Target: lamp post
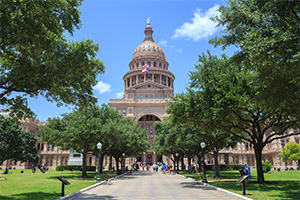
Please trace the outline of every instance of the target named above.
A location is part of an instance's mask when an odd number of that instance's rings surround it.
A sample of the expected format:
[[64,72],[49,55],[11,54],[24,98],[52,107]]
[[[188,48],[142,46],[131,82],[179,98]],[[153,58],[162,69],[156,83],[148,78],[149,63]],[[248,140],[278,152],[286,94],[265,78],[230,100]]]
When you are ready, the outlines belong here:
[[143,163],[145,164],[146,161],[145,152],[143,152],[143,159],[144,159]]
[[205,162],[204,158],[205,160],[204,153],[204,149],[206,145],[204,142],[201,142],[200,145],[202,149],[203,163],[202,161],[203,167],[203,178],[202,182],[205,183],[207,183],[207,181],[205,173]]
[[123,158],[122,167],[122,173],[126,172],[125,171],[125,153],[122,153]]
[[287,171],[288,170],[287,165],[287,163],[285,153],[284,147],[285,145],[284,139],[281,140],[281,144],[283,151],[283,156],[285,164],[285,170]]
[[98,142],[97,147],[98,151],[99,149],[98,158],[98,174],[96,182],[100,182],[101,181],[100,176],[100,153],[102,145],[100,142]]
[[179,174],[178,169],[178,159],[179,153],[175,153],[176,157],[176,158],[177,172],[175,173]]

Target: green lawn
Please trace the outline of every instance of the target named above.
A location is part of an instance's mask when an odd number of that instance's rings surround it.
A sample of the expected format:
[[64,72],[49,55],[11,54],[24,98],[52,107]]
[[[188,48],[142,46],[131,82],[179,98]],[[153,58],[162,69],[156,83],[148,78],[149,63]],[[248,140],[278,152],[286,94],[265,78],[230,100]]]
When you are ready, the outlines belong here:
[[[255,170],[250,172],[253,178],[252,181],[246,181],[246,196],[253,199],[258,200],[293,200],[300,199],[300,171],[289,171],[273,172],[265,173],[265,181],[269,181],[273,184],[255,184],[250,182],[256,181],[257,176]],[[221,171],[220,174],[225,177],[217,178],[213,178],[214,172],[209,170],[207,173],[207,179],[209,184],[215,186],[219,187],[238,194],[242,194],[242,188],[241,184],[236,182],[240,177],[239,171]],[[182,175],[193,178],[199,180],[199,175],[195,174],[182,173]],[[226,181],[223,179],[227,179]]]
[[[22,170],[25,173],[21,173],[21,170],[11,170],[12,174],[0,175],[0,178],[6,178],[6,180],[0,180],[0,199],[2,200],[6,199],[10,200],[15,199],[26,199],[31,200],[35,199],[44,200],[50,200],[55,199],[61,196],[61,191],[62,183],[56,177],[62,177],[66,179],[71,184],[65,186],[65,196],[92,185],[96,182],[97,172],[88,172],[88,175],[95,178],[89,179],[81,179],[76,177],[82,176],[80,171],[60,171],[50,170],[43,175],[38,169],[34,175],[31,170]],[[101,179],[107,179],[116,175],[116,174],[109,173],[105,172],[104,174],[101,174]],[[5,170],[0,170],[1,173]]]

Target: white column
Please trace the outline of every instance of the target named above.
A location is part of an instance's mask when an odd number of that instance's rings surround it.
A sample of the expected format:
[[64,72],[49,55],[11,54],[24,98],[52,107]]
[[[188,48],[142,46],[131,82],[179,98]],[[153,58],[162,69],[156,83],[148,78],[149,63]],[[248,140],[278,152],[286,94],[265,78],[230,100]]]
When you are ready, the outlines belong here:
[[130,77],[130,87],[132,87],[132,77]]
[[136,83],[135,83],[137,86],[138,82],[138,75],[136,75]]
[[162,75],[160,73],[160,84],[162,84]]
[[168,88],[168,76],[166,76],[166,85]]

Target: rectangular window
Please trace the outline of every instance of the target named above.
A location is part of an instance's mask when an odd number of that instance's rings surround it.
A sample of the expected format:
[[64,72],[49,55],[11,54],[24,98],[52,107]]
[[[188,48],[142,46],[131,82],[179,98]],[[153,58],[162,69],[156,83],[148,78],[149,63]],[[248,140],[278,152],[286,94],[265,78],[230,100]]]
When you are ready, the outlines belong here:
[[49,144],[47,150],[48,151],[50,151],[51,146]]
[[51,151],[54,151],[54,146],[52,146]]
[[298,145],[299,143],[299,139],[295,139],[295,141]]

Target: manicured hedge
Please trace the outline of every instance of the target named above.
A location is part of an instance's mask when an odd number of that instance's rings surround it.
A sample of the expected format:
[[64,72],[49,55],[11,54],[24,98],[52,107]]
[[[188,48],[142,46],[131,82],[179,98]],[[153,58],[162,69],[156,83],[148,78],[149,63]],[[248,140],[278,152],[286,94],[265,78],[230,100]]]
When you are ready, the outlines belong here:
[[[228,165],[219,165],[219,169],[222,170],[234,170],[243,169],[244,167],[244,165],[240,164],[231,165],[227,164]],[[214,165],[207,165],[206,168],[208,170],[215,170],[215,169]]]
[[[82,165],[60,165],[56,166],[56,171],[64,171],[64,170],[68,171],[79,170],[81,171],[82,169]],[[96,171],[96,166],[91,166],[87,165],[86,168],[87,171]]]

